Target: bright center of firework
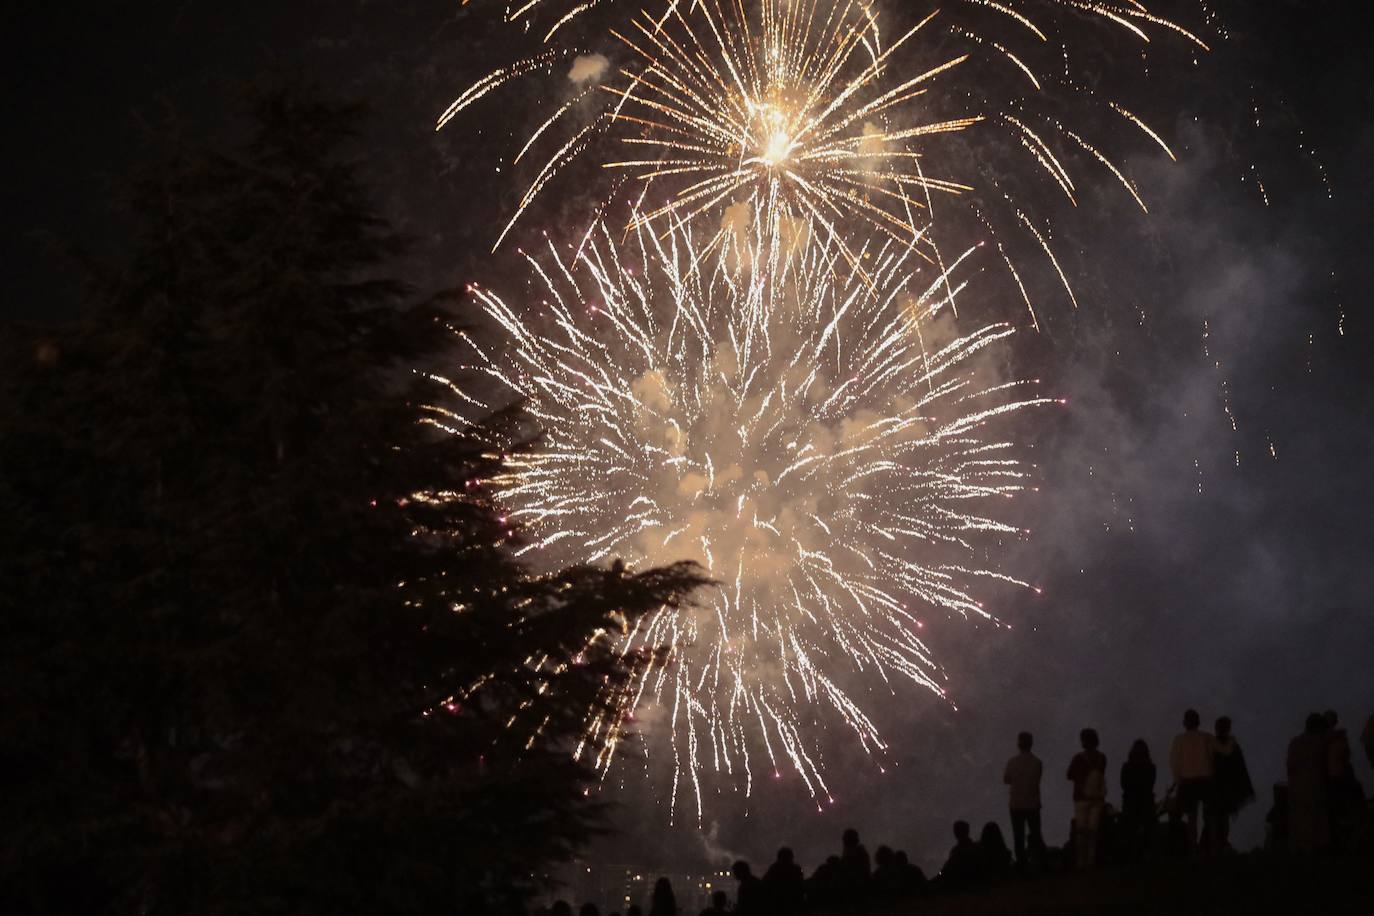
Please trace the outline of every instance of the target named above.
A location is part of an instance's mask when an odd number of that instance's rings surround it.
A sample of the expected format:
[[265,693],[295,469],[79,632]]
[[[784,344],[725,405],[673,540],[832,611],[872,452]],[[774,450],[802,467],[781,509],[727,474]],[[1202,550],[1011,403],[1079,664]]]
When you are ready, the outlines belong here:
[[755,120],[750,132],[756,139],[755,161],[770,170],[783,166],[792,154],[795,142],[790,126],[790,116],[786,109],[776,103],[755,104],[750,102],[747,107],[754,112]]
[[775,167],[782,163],[787,157],[791,147],[791,139],[786,131],[778,130],[773,133],[761,158],[770,168]]

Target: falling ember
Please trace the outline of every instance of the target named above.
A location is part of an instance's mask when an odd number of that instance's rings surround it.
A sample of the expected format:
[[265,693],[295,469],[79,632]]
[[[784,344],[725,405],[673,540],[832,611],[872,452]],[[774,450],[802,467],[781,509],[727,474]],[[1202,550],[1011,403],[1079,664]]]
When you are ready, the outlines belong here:
[[[482,287],[474,295],[509,340],[490,354],[464,335],[476,358],[463,372],[479,372],[525,403],[542,436],[533,451],[511,458],[508,472],[487,482],[540,561],[654,564],[695,558],[718,583],[695,609],[661,609],[622,635],[624,652],[668,646],[669,652],[587,727],[606,747],[595,762],[605,771],[632,715],[651,753],[673,763],[673,804],[690,789],[700,818],[704,779],[738,780],[748,792],[756,766],[795,771],[815,799],[829,798],[818,745],[817,718],[839,722],[870,753],[886,747],[871,712],[843,686],[860,682],[895,689],[901,680],[943,695],[937,663],[917,632],[932,609],[963,617],[990,618],[974,594],[988,579],[1026,585],[989,564],[998,537],[1023,533],[990,515],[1027,484],[1014,444],[999,428],[1008,415],[1048,401],[1028,392],[1032,383],[994,379],[989,358],[1013,331],[996,323],[962,334],[949,306],[960,285],[948,274],[915,285],[912,249],[890,241],[857,246],[866,269],[850,268],[837,240],[809,232],[780,249],[756,218],[747,237],[705,252],[681,223],[664,237],[641,227],[623,239],[603,224],[575,258],[562,257],[555,246],[528,260],[543,301],[516,308]],[[594,330],[585,303],[600,303]]]

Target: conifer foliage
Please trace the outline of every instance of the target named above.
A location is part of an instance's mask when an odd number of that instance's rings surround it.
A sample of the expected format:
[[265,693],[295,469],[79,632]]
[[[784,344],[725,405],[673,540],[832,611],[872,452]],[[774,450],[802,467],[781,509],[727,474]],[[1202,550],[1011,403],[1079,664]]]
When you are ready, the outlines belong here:
[[512,561],[508,542],[520,537],[487,501],[483,484],[504,459],[491,445],[524,425],[517,408],[489,417],[487,428],[455,437],[418,421],[445,392],[410,369],[440,360],[451,341],[443,299],[418,304],[398,274],[405,244],[379,215],[349,150],[358,109],[279,90],[252,96],[252,137],[229,151],[174,147],[134,183],[128,201],[138,231],[120,268],[100,273],[87,314],[72,327],[12,328],[0,335],[0,627],[0,762],[7,787],[0,870],[8,910],[167,913],[505,912],[596,827],[586,767],[570,756],[587,718],[644,660],[617,658],[608,637],[640,615],[687,599],[702,580],[689,564],[635,573],[584,567],[538,576]]

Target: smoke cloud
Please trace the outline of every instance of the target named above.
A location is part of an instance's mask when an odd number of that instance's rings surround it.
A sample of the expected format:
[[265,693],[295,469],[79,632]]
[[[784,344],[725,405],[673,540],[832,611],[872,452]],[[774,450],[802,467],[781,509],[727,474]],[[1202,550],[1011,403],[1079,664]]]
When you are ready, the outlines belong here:
[[609,58],[599,53],[588,54],[575,57],[567,78],[575,84],[580,85],[599,80],[603,77],[610,65]]

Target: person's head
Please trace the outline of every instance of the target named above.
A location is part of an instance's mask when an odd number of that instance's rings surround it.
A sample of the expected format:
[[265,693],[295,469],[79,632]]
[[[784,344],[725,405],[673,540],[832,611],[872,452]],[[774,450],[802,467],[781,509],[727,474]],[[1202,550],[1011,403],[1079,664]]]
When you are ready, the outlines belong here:
[[787,864],[792,864],[794,860],[794,852],[788,847],[783,847],[778,850],[776,859],[778,863]]
[[728,901],[728,895],[723,891],[717,890],[712,893],[711,898],[712,906],[716,909],[722,911],[726,909]]
[[1334,710],[1328,709],[1323,715],[1326,725],[1328,729],[1335,729],[1338,724],[1338,715]]
[[594,903],[588,902],[582,905],[579,912],[579,916],[601,916],[598,908]]
[[1150,754],[1148,746],[1144,739],[1136,739],[1132,745],[1128,757],[1130,761],[1141,763],[1146,763],[1150,762]]
[[897,850],[894,855],[894,864],[905,869],[909,864],[909,859],[907,853],[903,850]]
[[654,887],[653,896],[655,900],[665,901],[669,901],[674,899],[673,891],[669,880],[666,876],[658,878]]
[[1017,747],[1022,752],[1028,752],[1032,749],[1033,743],[1033,737],[1031,733],[1027,731],[1021,731],[1017,737]]
[[990,821],[985,824],[980,834],[980,844],[985,847],[998,849],[1005,848],[1005,840],[999,826],[996,822]]
[[1200,714],[1194,709],[1189,709],[1184,712],[1183,722],[1185,729],[1189,731],[1196,730],[1200,724]]
[[1216,721],[1214,727],[1216,737],[1224,740],[1230,736],[1232,728],[1232,720],[1227,716],[1221,716]]
[[561,899],[554,902],[550,910],[551,916],[572,916],[572,906],[566,901]]
[[1325,717],[1320,713],[1314,712],[1308,715],[1305,725],[1305,732],[1308,734],[1319,734],[1324,733],[1327,729],[1327,722]]
[[737,860],[732,867],[732,873],[737,879],[742,880],[750,876],[751,872],[749,864],[743,860]]
[[893,863],[894,855],[892,849],[885,845],[881,845],[875,850],[874,859],[878,866],[889,866]]
[[1100,742],[1097,732],[1092,728],[1086,728],[1080,731],[1080,743],[1084,750],[1096,750]]
[[855,829],[851,828],[845,830],[842,835],[842,844],[844,849],[850,849],[859,845],[859,835]]
[[963,820],[959,820],[953,823],[953,832],[957,841],[961,843],[969,840],[971,831],[969,823]]

